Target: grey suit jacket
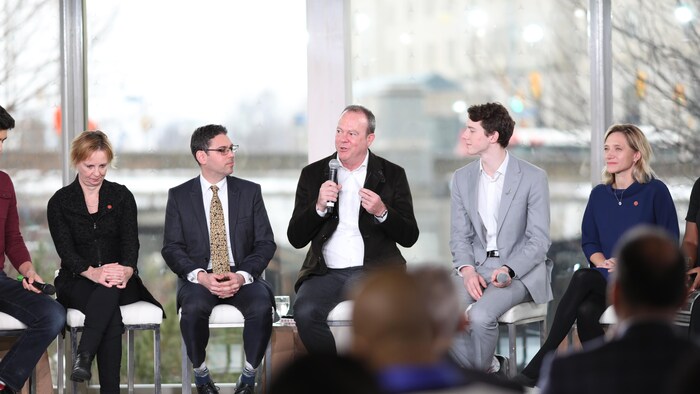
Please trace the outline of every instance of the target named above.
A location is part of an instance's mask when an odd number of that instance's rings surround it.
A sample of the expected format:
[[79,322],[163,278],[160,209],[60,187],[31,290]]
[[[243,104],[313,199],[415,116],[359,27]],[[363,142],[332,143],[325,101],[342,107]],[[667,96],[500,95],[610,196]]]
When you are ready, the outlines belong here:
[[[505,176],[497,223],[497,242],[502,264],[507,265],[516,273],[515,278],[523,282],[535,302],[545,303],[552,299],[551,280],[552,261],[545,256],[551,244],[549,235],[550,217],[548,183],[546,173],[541,169],[510,154],[509,161]],[[451,187],[451,234],[450,245],[455,269],[465,265],[477,267],[486,261],[486,231],[478,211],[479,159],[455,171]]]

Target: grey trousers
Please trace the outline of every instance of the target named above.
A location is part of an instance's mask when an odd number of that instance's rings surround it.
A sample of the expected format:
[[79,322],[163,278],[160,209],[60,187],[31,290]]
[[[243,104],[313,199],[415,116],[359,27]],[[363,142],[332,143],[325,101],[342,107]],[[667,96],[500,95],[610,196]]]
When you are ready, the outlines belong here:
[[450,352],[454,360],[462,366],[488,372],[495,352],[498,339],[498,318],[512,307],[518,304],[532,300],[528,290],[520,280],[514,279],[507,288],[499,288],[491,285],[490,280],[493,270],[505,264],[497,258],[488,258],[483,265],[476,268],[477,273],[485,279],[487,286],[479,300],[475,301],[469,294],[463,284],[463,278],[455,274],[454,278],[462,307],[466,310],[467,306],[472,305],[468,313],[469,323],[466,330],[457,334],[454,339]]

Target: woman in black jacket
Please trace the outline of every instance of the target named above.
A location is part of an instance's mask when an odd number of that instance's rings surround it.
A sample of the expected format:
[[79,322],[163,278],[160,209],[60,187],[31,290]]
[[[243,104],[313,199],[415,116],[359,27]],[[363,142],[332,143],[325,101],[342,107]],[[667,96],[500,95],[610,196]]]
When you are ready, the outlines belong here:
[[100,131],[85,132],[76,137],[71,146],[71,161],[78,173],[75,181],[57,191],[49,201],[47,210],[49,229],[61,262],[61,269],[55,281],[58,293],[58,301],[66,307],[78,309],[85,314],[84,327],[70,379],[80,382],[91,378],[91,365],[93,358],[97,355],[100,386],[100,393],[119,393],[119,382],[121,359],[121,337],[123,326],[120,306],[143,300],[154,304],[162,308],[145,287],[138,276],[137,262],[139,246],[136,202],[132,193],[124,186],[104,179],[109,165],[114,157],[111,145],[106,135]]

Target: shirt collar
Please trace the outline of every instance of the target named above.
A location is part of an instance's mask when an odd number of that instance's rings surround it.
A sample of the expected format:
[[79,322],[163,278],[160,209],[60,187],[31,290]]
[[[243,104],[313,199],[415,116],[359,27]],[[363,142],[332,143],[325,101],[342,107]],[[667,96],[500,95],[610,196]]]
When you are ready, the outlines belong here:
[[340,163],[342,168],[348,171],[352,172],[361,170],[367,167],[368,163],[369,154],[369,150],[368,150],[363,161],[361,165],[354,170],[350,170],[345,167],[340,159],[338,159]]
[[[509,161],[509,153],[506,149],[506,154],[504,160],[496,171],[496,173],[502,175],[500,176],[505,176],[507,169]],[[484,173],[482,161],[480,159],[479,161],[479,167],[480,173]],[[496,174],[495,173],[493,178],[497,178]]]
[[[210,190],[211,184],[200,174],[199,179],[200,177],[200,184],[202,191],[203,195]],[[223,190],[226,187],[227,183],[227,177],[224,177],[223,179],[215,184],[218,188],[219,190]]]

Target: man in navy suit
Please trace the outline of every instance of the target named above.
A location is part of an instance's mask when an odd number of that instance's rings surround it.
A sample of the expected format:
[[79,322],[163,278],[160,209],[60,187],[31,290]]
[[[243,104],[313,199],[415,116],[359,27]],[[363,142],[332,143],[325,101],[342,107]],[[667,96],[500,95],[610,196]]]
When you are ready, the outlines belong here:
[[609,285],[608,295],[615,309],[619,322],[608,343],[591,341],[583,351],[556,358],[548,358],[542,368],[540,386],[542,393],[594,393],[598,394],[615,393],[656,393],[673,392],[668,389],[683,360],[699,356],[700,349],[687,339],[676,336],[671,325],[677,310],[686,299],[687,291],[684,258],[676,243],[663,230],[647,227],[632,229],[622,240],[618,250],[616,271]]
[[[195,130],[191,139],[191,151],[201,170],[201,175],[169,190],[162,253],[167,264],[178,276],[177,304],[181,309],[180,327],[189,357],[194,367],[195,382],[199,394],[219,393],[210,378],[205,362],[206,348],[209,337],[208,321],[212,310],[217,304],[229,304],[240,310],[245,319],[243,337],[246,362],[235,393],[253,393],[255,372],[260,364],[271,335],[273,298],[270,286],[261,276],[275,252],[276,246],[259,185],[233,176],[235,152],[239,146],[232,144],[225,127],[218,125],[206,125]],[[220,274],[212,273],[212,253],[210,245],[212,200],[216,194],[223,209],[230,271]]]

